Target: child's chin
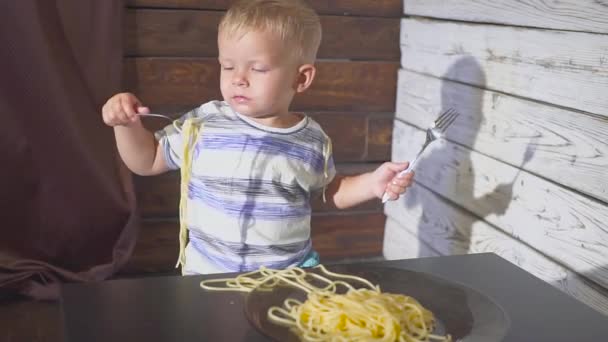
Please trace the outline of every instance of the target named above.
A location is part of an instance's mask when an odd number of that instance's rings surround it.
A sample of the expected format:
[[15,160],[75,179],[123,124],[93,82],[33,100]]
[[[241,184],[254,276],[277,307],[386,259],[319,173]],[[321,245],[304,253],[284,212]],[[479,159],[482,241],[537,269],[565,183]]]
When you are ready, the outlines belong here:
[[255,118],[265,116],[262,114],[248,106],[240,105],[236,104],[238,105],[231,105],[232,109],[239,113],[241,115],[251,118]]
[[255,117],[255,111],[248,105],[240,103],[231,102],[230,104],[231,108],[240,114],[246,116],[251,117]]

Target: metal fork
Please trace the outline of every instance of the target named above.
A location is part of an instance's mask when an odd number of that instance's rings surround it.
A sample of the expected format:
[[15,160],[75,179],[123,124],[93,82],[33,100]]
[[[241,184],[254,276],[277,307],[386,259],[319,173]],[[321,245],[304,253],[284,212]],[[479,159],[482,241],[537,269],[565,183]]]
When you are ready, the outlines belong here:
[[[459,114],[457,111],[452,108],[449,108],[442,113],[441,113],[437,119],[432,122],[430,126],[426,131],[426,139],[424,143],[419,151],[409,165],[408,168],[400,172],[398,176],[404,175],[409,172],[413,169],[420,156],[429,144],[433,142],[442,138],[446,130],[455,120]],[[389,195],[385,192],[382,198],[382,203],[386,203],[389,199]]]
[[141,113],[137,113],[136,115],[144,117],[153,117],[162,118],[172,121],[174,120],[170,117],[165,115],[159,114],[154,114],[150,113],[146,114]]
[[135,114],[141,117],[149,117],[162,118],[170,121],[175,124],[174,125],[175,129],[179,132],[181,132],[181,129],[176,126],[175,123],[174,119],[168,116],[160,114],[154,114],[150,113],[146,114],[140,113]]

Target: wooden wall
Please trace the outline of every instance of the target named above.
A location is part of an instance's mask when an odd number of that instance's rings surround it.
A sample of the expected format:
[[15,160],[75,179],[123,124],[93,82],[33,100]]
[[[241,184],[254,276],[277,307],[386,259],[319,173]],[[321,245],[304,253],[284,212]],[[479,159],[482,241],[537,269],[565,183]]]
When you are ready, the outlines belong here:
[[[369,170],[389,158],[396,99],[397,72],[399,67],[399,35],[402,6],[400,0],[383,0],[379,1],[355,0],[333,1],[310,0],[312,4],[321,16],[324,33],[319,55],[317,78],[310,90],[294,101],[293,110],[306,111],[319,121],[333,141],[338,171],[344,174]],[[128,0],[126,11],[125,56],[126,88],[138,95],[155,112],[176,114],[213,99],[220,99],[216,38],[218,22],[231,0]],[[178,242],[177,212],[179,197],[178,191],[179,173],[170,173],[159,177],[135,178],[139,205],[144,221],[137,247],[125,273],[160,272],[172,272],[177,256]],[[324,261],[354,258],[381,257],[385,217],[379,202],[365,204],[346,212],[324,208],[316,201],[313,216],[313,243]],[[157,128],[163,123],[150,122],[150,127]]]
[[600,311],[608,313],[608,2],[587,0],[543,1],[487,0],[405,0],[400,42],[402,55],[398,81],[397,110],[393,141],[393,159],[410,160],[424,140],[424,130],[440,111],[452,106],[462,114],[447,133],[447,141],[428,150],[417,168],[417,183],[403,199],[386,206],[387,220],[384,251],[386,258],[398,258],[483,252],[494,252]]

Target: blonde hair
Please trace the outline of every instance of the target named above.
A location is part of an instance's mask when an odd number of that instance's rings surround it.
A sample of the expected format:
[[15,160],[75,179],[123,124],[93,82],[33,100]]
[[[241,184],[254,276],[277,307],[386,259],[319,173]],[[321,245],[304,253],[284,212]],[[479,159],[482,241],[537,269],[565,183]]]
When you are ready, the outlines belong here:
[[250,30],[257,30],[277,35],[283,42],[292,55],[302,62],[310,63],[314,62],[321,41],[322,31],[319,17],[311,7],[303,0],[239,0],[226,12],[219,25],[219,34],[232,36]]

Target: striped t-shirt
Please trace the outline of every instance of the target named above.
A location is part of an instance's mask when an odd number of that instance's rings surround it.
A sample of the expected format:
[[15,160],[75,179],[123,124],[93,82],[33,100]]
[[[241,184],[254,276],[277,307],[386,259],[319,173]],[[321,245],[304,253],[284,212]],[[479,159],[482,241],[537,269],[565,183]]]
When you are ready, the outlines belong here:
[[[311,209],[310,200],[312,194],[322,191],[335,175],[330,140],[317,123],[306,115],[296,126],[288,128],[276,128],[265,126],[235,112],[225,102],[211,101],[187,113],[179,119],[178,124],[191,117],[202,126],[192,152],[191,174],[188,186],[186,223],[189,233],[189,240],[185,250],[184,274],[201,274],[257,270],[262,265],[273,268],[282,268],[298,265],[311,253],[310,224]],[[155,133],[170,169],[178,169],[182,166],[183,146],[183,136],[172,124]]]

